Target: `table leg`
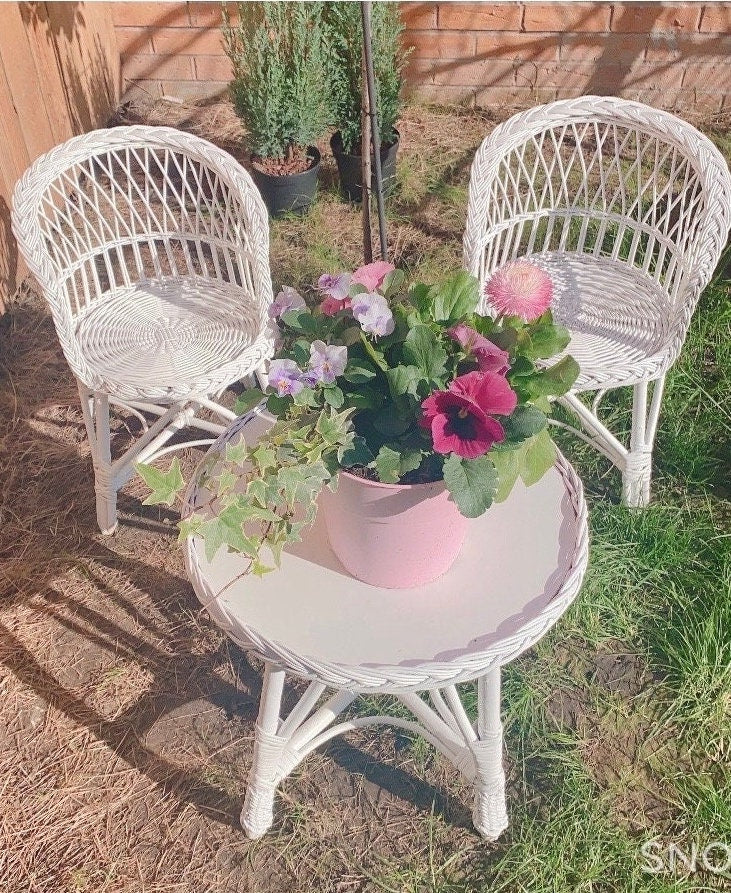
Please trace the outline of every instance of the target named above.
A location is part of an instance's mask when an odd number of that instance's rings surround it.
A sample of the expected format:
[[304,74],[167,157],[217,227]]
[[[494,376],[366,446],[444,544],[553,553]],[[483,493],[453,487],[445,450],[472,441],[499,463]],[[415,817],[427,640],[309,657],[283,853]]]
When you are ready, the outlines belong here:
[[253,762],[249,775],[245,798],[240,819],[243,830],[249,838],[256,839],[264,835],[273,823],[273,807],[276,788],[281,776],[281,766],[284,749],[288,739],[277,735],[285,675],[284,671],[266,663],[255,735]]
[[476,774],[474,783],[475,797],[473,811],[473,825],[486,840],[495,840],[508,826],[505,789],[505,777],[502,764],[503,732],[500,713],[500,668],[498,667],[485,676],[478,679],[478,703],[477,740],[469,744],[476,761]]

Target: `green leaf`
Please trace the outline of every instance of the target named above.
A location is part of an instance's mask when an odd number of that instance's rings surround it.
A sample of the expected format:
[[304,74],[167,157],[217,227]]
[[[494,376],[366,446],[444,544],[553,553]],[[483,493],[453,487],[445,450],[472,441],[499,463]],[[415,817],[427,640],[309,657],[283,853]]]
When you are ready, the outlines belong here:
[[409,365],[408,366],[401,365],[390,369],[386,372],[390,393],[394,398],[409,394],[414,396],[418,396],[418,387],[419,383],[424,377],[423,373],[417,366]]
[[238,415],[242,415],[249,411],[261,403],[265,398],[263,392],[258,388],[254,387],[246,390],[237,397],[234,407],[234,412]]
[[217,516],[206,521],[200,528],[200,534],[204,537],[206,559],[211,561],[221,546],[225,545],[233,551],[245,554],[252,559],[258,555],[258,543],[254,537],[245,536],[242,525],[241,510],[235,503],[223,509]]
[[428,315],[431,310],[433,303],[432,296],[434,289],[423,283],[417,283],[412,285],[409,290],[408,295],[410,302],[416,309],[419,315],[423,318]]
[[171,506],[184,485],[179,458],[175,456],[168,471],[163,472],[151,465],[140,463],[136,465],[136,470],[145,482],[152,492],[142,503],[148,505],[163,504]]
[[528,356],[535,359],[547,359],[556,355],[566,348],[571,338],[569,331],[563,326],[547,324],[549,325],[540,325],[528,331],[528,343],[525,351]]
[[511,491],[520,474],[522,459],[522,448],[512,450],[508,449],[491,451],[491,457],[498,475],[498,486],[494,498],[495,502],[499,503],[505,501]]
[[320,322],[308,309],[297,309],[288,311],[281,315],[280,319],[287,327],[294,331],[312,335],[319,333],[321,326]]
[[396,269],[386,275],[381,286],[381,290],[385,297],[389,298],[390,297],[401,289],[406,281],[406,277],[404,271]]
[[373,454],[368,447],[364,438],[356,435],[351,445],[346,447],[342,447],[338,453],[338,460],[343,467],[350,467],[358,465],[368,465],[374,458]]
[[528,386],[530,391],[535,397],[546,396],[560,396],[566,393],[571,388],[579,374],[579,365],[573,357],[567,356],[554,365],[531,378]]
[[376,470],[380,481],[384,483],[397,483],[400,477],[401,455],[398,451],[384,445],[379,451],[375,461]]
[[400,472],[401,477],[412,471],[416,470],[421,466],[423,455],[421,449],[411,448],[407,448],[401,451]]
[[273,393],[268,396],[266,406],[268,411],[275,416],[280,417],[284,416],[293,402],[292,398],[288,396],[280,396],[277,394]]
[[323,396],[326,403],[336,409],[342,408],[344,401],[344,394],[340,387],[336,385],[331,385],[323,389]]
[[356,358],[351,358],[348,362],[343,376],[346,381],[355,384],[362,384],[374,378],[377,373],[366,361]]
[[545,414],[535,407],[530,405],[517,406],[510,417],[501,419],[506,435],[506,441],[512,443],[519,443],[536,434],[545,427],[547,422]]
[[435,321],[448,324],[455,323],[476,310],[480,297],[478,280],[473,276],[465,271],[460,271],[459,273],[435,287],[433,298],[433,314]]
[[486,455],[471,459],[463,459],[452,452],[444,462],[443,471],[446,486],[463,515],[469,518],[474,518],[483,514],[491,506],[497,487],[498,475],[491,459]]
[[377,367],[384,371],[388,369],[388,364],[382,352],[376,349],[363,332],[361,330],[361,342],[364,348]]
[[230,442],[226,443],[225,452],[225,458],[226,462],[241,465],[244,463],[248,455],[248,448],[245,440],[242,438],[235,443]]
[[267,469],[272,468],[276,465],[276,450],[272,447],[262,442],[252,451],[251,456],[260,473],[264,473]]
[[397,407],[389,403],[384,406],[380,411],[376,413],[373,419],[373,424],[377,431],[387,438],[392,438],[397,437],[405,433],[412,424],[413,419],[398,410]]
[[403,347],[403,354],[408,363],[414,365],[422,372],[424,377],[432,381],[438,380],[440,376],[444,374],[447,357],[447,353],[440,343],[438,337],[429,326],[421,324],[411,329],[406,337]]
[[541,432],[525,444],[523,460],[520,474],[525,484],[529,486],[537,482],[554,465],[556,458],[556,448],[546,427]]

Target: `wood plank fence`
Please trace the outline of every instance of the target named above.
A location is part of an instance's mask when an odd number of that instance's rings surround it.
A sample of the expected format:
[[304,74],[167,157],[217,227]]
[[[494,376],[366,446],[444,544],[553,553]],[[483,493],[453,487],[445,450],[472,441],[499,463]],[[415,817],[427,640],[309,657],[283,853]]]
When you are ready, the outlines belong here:
[[120,88],[119,57],[113,23],[111,2],[2,2],[0,6],[0,138],[2,145],[0,156],[0,314],[6,306],[24,272],[10,228],[10,206],[15,182],[33,160],[50,148],[73,135],[101,126],[108,120],[118,101]]

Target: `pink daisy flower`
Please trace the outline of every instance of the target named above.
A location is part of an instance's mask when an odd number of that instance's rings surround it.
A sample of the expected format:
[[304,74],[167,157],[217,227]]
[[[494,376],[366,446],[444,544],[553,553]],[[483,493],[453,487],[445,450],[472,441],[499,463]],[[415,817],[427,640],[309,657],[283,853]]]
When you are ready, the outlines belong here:
[[520,317],[526,322],[530,322],[541,316],[550,306],[553,296],[553,286],[550,276],[536,265],[521,261],[514,261],[505,265],[495,272],[485,287],[485,293],[491,304],[500,314]]

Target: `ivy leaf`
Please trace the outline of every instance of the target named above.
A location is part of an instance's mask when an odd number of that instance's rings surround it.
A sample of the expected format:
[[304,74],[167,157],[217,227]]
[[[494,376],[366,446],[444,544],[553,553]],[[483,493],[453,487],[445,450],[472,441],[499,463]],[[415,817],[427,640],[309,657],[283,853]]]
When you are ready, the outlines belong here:
[[497,489],[498,477],[494,464],[486,454],[474,459],[464,459],[453,453],[444,462],[443,471],[445,484],[463,515],[469,518],[474,518],[483,514],[491,505]]
[[374,457],[364,438],[356,435],[351,445],[346,447],[341,447],[338,453],[338,459],[343,467],[352,467],[358,465],[367,465],[373,461]]
[[466,271],[462,271],[435,287],[433,299],[433,314],[435,321],[447,324],[455,323],[476,310],[480,297],[478,280]]
[[204,517],[198,514],[194,513],[185,518],[181,519],[178,523],[179,534],[178,535],[178,541],[182,542],[191,536],[198,535],[202,527],[205,523]]
[[259,388],[253,387],[238,395],[234,407],[234,412],[238,415],[242,415],[249,411],[261,403],[265,398],[264,394]]
[[245,535],[242,525],[242,512],[237,505],[233,504],[223,509],[217,516],[206,521],[200,528],[200,534],[204,537],[206,558],[210,563],[221,546],[225,545],[233,551],[242,553],[253,559],[258,555],[258,547],[256,539]]
[[228,442],[225,447],[225,459],[227,463],[242,465],[246,460],[248,453],[248,448],[245,441],[242,437],[236,443]]
[[179,458],[175,456],[168,471],[164,472],[151,465],[141,463],[136,465],[136,470],[151,490],[150,494],[142,503],[148,505],[164,504],[171,506],[184,485]]
[[400,477],[401,459],[401,453],[385,445],[380,448],[374,464],[380,481],[384,483],[398,483]]
[[276,451],[273,447],[268,446],[263,441],[252,451],[251,456],[260,473],[265,473],[267,469],[272,468],[276,465]]
[[438,337],[429,326],[422,324],[412,328],[406,337],[403,347],[403,354],[408,363],[414,365],[422,372],[423,376],[431,381],[437,380],[440,376],[444,374],[447,357],[447,353],[440,343]]

